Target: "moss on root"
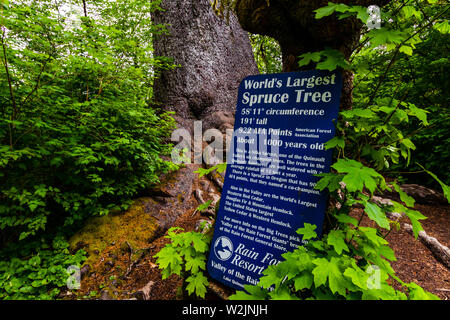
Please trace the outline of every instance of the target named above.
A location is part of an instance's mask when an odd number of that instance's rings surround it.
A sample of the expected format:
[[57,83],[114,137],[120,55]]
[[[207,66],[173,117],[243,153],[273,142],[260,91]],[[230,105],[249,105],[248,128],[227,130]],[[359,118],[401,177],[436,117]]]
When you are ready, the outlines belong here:
[[82,247],[88,254],[88,258],[85,263],[91,265],[100,257],[106,248],[112,249],[115,247],[120,250],[127,242],[134,248],[143,248],[148,246],[148,240],[153,238],[159,227],[158,222],[149,211],[147,204],[153,200],[149,198],[141,198],[134,201],[130,208],[126,211],[99,217],[93,217],[88,220],[82,229],[72,236],[69,242],[71,251]]

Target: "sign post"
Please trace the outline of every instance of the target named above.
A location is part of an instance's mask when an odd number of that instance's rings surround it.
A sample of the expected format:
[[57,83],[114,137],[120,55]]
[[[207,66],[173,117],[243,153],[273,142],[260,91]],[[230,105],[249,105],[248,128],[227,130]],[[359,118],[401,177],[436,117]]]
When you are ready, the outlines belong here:
[[333,138],[337,119],[342,85],[342,78],[340,72],[312,71],[250,76],[242,80],[239,90],[233,138],[227,161],[225,180],[207,267],[211,276],[217,280],[240,291],[245,284],[256,284],[267,266],[280,262],[282,253],[293,250],[302,244],[302,239],[296,232],[305,222],[317,225],[316,233],[321,234],[327,195],[313,188],[319,178],[313,175],[330,171],[332,150],[325,150],[324,143]]

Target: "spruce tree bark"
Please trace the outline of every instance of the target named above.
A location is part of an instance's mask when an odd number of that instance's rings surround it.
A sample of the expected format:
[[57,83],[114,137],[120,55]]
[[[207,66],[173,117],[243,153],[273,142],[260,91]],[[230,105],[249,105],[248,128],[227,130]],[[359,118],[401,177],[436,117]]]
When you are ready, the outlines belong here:
[[191,128],[194,120],[203,120],[203,130],[214,127],[223,130],[233,127],[238,87],[241,80],[248,75],[258,73],[247,32],[243,31],[236,17],[232,14],[228,21],[217,16],[213,11],[209,0],[163,0],[161,6],[164,10],[155,13],[153,17],[155,23],[166,23],[169,34],[156,37],[154,41],[155,55],[172,57],[179,66],[173,70],[163,72],[159,79],[155,80],[154,93],[156,101],[160,103],[163,109],[175,112],[175,117],[179,127]]

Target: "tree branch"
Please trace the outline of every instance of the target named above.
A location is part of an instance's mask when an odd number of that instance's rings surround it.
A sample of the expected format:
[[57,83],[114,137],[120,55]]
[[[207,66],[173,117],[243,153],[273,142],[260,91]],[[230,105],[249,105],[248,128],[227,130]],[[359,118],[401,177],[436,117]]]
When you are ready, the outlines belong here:
[[87,12],[87,8],[86,1],[84,0],[82,0],[83,4],[83,9],[85,17],[88,17]]
[[11,78],[9,71],[7,56],[6,46],[5,41],[5,29],[2,22],[1,28],[2,27],[1,45],[2,45],[4,59],[2,61],[4,65],[6,73],[7,81],[8,81],[9,89],[13,110],[12,114],[10,118],[11,121],[8,126],[9,126],[9,133],[10,147],[12,151],[13,145],[13,125],[11,122],[15,120],[17,115],[17,106],[14,95]]

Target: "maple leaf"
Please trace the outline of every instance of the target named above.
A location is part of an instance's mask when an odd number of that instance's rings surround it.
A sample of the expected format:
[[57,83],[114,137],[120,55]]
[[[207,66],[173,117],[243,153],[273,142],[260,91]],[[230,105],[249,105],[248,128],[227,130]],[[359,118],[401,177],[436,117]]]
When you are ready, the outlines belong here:
[[350,278],[353,284],[362,289],[365,290],[367,289],[367,279],[369,278],[369,274],[365,272],[355,265],[352,269],[352,267],[347,268],[344,273],[344,276]]
[[291,293],[291,292],[288,288],[282,287],[282,288],[278,290],[274,290],[273,292],[269,293],[270,297],[274,300],[299,300],[299,298]]
[[312,272],[314,276],[314,283],[316,287],[320,286],[325,284],[328,278],[329,287],[333,293],[338,293],[344,296],[346,295],[347,280],[343,276],[342,272],[340,270],[338,265],[339,259],[333,256],[330,261],[324,258],[320,258],[313,260],[313,263],[317,265],[317,266]]
[[[233,295],[229,297],[229,300],[263,300],[267,299],[268,295],[267,291],[257,286],[249,285],[244,285],[244,287],[245,291],[238,291]],[[248,293],[244,292],[247,291]]]
[[331,166],[340,173],[347,173],[342,180],[346,185],[347,190],[351,192],[362,191],[364,186],[372,193],[374,192],[377,186],[377,180],[384,182],[384,178],[378,173],[374,169],[367,167],[363,165],[359,162],[355,160],[349,159],[340,159]]
[[364,210],[367,214],[370,219],[376,222],[379,226],[388,230],[390,230],[390,225],[385,213],[379,206],[375,204],[370,202],[366,202]]
[[325,189],[326,187],[331,192],[336,190],[340,188],[340,186],[339,182],[341,182],[342,178],[342,176],[331,173],[323,173],[315,175],[322,178],[315,184],[314,189],[320,190],[321,191]]
[[267,269],[263,271],[264,276],[261,277],[259,282],[258,285],[264,288],[268,288],[272,286],[273,285],[277,286],[280,284],[284,277],[279,271],[280,270],[273,265],[270,265]]
[[332,245],[337,253],[341,254],[343,250],[349,252],[349,249],[347,245],[344,240],[345,236],[342,230],[333,230],[328,233],[327,240],[328,245]]
[[396,202],[392,202],[394,203],[394,210],[397,212],[404,212],[409,219],[410,219],[413,229],[414,237],[417,239],[419,232],[423,230],[423,228],[419,220],[423,220],[428,218],[422,214],[418,211],[410,209]]
[[300,59],[298,63],[300,65],[298,66],[303,66],[308,65],[311,61],[316,62],[320,61],[321,57],[321,53],[319,52],[309,52],[299,56]]
[[208,286],[208,281],[206,277],[201,273],[197,273],[197,274],[191,276],[186,279],[186,281],[188,284],[186,287],[187,290],[189,295],[190,295],[195,292],[197,296],[204,298],[207,290],[206,289],[207,284]]
[[311,288],[311,287],[313,283],[314,279],[313,275],[309,272],[302,272],[300,275],[294,278],[294,284],[295,290],[299,291],[306,288],[307,289]]
[[205,257],[203,256],[198,256],[196,257],[190,258],[192,257],[186,258],[186,262],[185,267],[186,271],[192,270],[191,271],[191,273],[196,274],[194,273],[198,273],[200,269],[203,270],[205,270],[206,263],[205,262]]
[[302,240],[308,240],[317,237],[317,233],[314,230],[318,227],[315,225],[313,225],[309,223],[304,223],[304,227],[303,228],[299,228],[296,232],[301,235],[303,235]]
[[208,249],[208,244],[204,235],[199,233],[191,232],[190,239],[192,242],[195,250],[202,253],[207,251]]
[[324,7],[319,8],[313,11],[316,13],[315,16],[316,19],[320,19],[324,17],[328,16],[334,13],[335,11],[343,13],[344,12],[349,11],[350,7],[344,4],[336,4],[328,1],[328,5]]
[[154,256],[158,258],[157,262],[160,268],[168,272],[163,272],[163,279],[167,278],[171,273],[176,273],[174,274],[180,275],[182,267],[181,266],[182,261],[181,257],[177,254],[176,250],[171,246],[167,246],[162,249]]
[[372,46],[375,47],[386,44],[399,44],[408,37],[406,35],[405,33],[398,30],[390,30],[384,27],[383,27],[379,29],[372,29],[368,34]]
[[316,67],[321,70],[326,70],[330,71],[334,70],[339,67],[341,67],[344,69],[349,69],[350,67],[349,63],[345,60],[343,53],[335,49],[332,49],[328,48],[323,51],[321,51],[321,55],[325,57],[324,61],[318,63]]

